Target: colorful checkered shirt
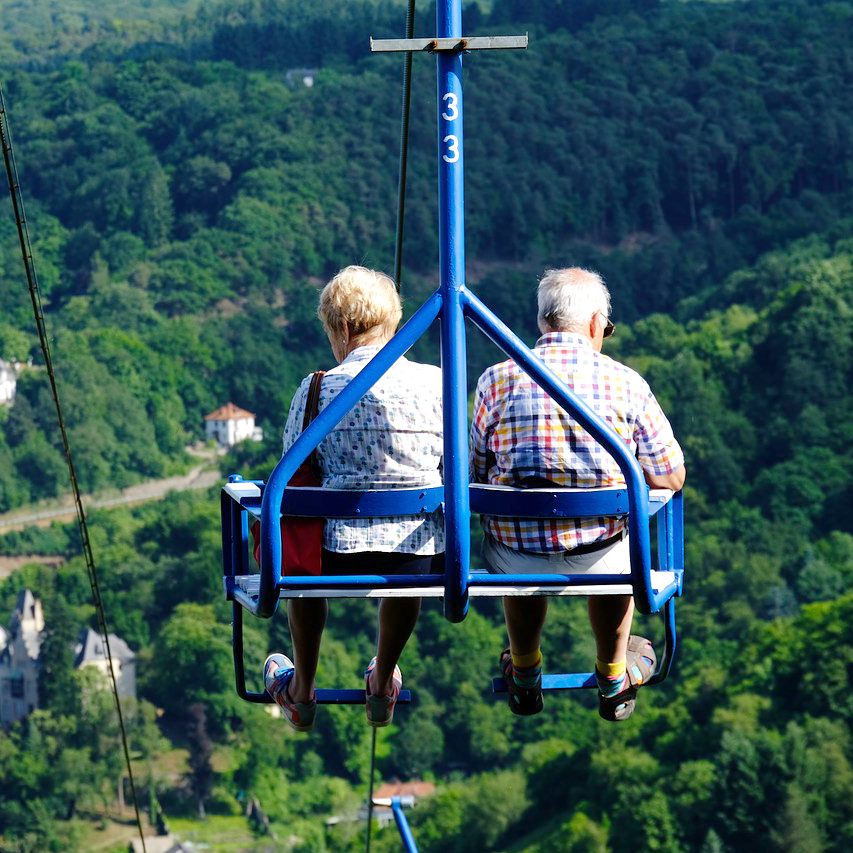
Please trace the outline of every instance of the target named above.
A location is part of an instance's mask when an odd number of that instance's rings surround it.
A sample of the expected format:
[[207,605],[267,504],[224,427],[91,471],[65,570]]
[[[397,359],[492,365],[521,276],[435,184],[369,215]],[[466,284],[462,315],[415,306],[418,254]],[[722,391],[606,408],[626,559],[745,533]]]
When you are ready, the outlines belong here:
[[[443,432],[441,372],[439,367],[413,362],[402,356],[371,388],[318,446],[317,451],[324,487],[336,489],[365,490],[440,486],[442,482]],[[326,519],[323,546],[330,551],[348,553],[372,551],[431,555],[445,551],[443,513],[438,510],[427,515],[367,518]],[[327,372],[322,381],[319,408],[322,412],[381,349],[377,344],[355,348],[339,365]],[[300,434],[311,377],[304,379],[293,398],[283,434],[283,453],[291,447]]]
[[[518,487],[528,477],[543,478],[565,487],[617,487],[626,484],[617,464],[593,438],[522,371],[512,360],[492,366],[481,376],[476,389],[470,440],[471,479],[475,482]],[[632,369],[594,350],[588,337],[566,332],[551,332],[540,338],[534,350],[543,362],[619,433],[647,473],[669,475],[685,462],[670,425],[645,380]],[[483,528],[496,539],[513,549],[542,553],[562,551],[611,537],[623,530],[624,520],[604,517],[572,520],[483,517]]]

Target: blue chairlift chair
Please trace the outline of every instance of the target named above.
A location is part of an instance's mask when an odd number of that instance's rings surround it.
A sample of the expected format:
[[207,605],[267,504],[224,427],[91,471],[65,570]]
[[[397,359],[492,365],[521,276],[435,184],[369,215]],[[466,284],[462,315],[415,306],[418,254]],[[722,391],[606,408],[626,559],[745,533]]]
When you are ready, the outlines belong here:
[[[514,359],[616,459],[626,479],[625,487],[596,489],[520,489],[467,483],[467,429],[455,429],[448,422],[452,409],[445,407],[445,458],[465,458],[465,480],[453,491],[465,499],[452,508],[447,504],[448,487],[378,490],[362,492],[286,486],[295,469],[384,371],[412,345],[439,313],[436,293],[304,432],[276,466],[268,481],[245,481],[237,475],[230,478],[221,495],[225,592],[234,607],[234,651],[238,693],[248,701],[269,702],[268,695],[247,692],[242,663],[242,608],[261,617],[272,616],[281,598],[310,597],[378,597],[393,596],[443,597],[447,617],[456,622],[464,618],[469,596],[633,594],[642,613],[664,612],[666,643],[651,684],[662,680],[669,673],[676,645],[674,599],[681,594],[683,581],[683,494],[649,489],[638,464],[618,434],[564,384],[472,294],[463,288],[458,292],[466,304],[466,314]],[[444,577],[367,575],[282,577],[279,523],[282,513],[307,517],[367,517],[426,514],[442,506],[448,523],[469,528],[470,511],[501,516],[565,518],[627,516],[632,560],[632,575],[497,575],[471,570],[467,553],[448,563]],[[546,675],[542,687],[547,690],[595,686],[593,673]],[[261,572],[249,570],[249,515],[261,519]],[[317,690],[318,702],[363,702],[363,690]],[[650,521],[656,522],[656,563],[652,566]],[[446,477],[452,477],[459,466],[445,465]],[[462,602],[462,608],[453,609],[452,602]],[[502,679],[496,679],[494,687],[501,689]]]
[[[462,53],[468,49],[526,46],[526,37],[506,37],[507,45],[490,38],[464,39],[461,35],[461,0],[437,0],[437,39],[372,42],[373,50],[428,50],[437,56],[440,286],[327,408],[320,413],[277,464],[267,483],[231,477],[221,495],[225,594],[233,604],[233,643],[237,692],[249,702],[272,702],[268,694],[247,691],[243,666],[242,610],[264,618],[272,617],[281,598],[414,596],[443,598],[445,615],[454,622],[465,618],[470,596],[632,594],[641,613],[664,612],[666,643],[651,683],[659,682],[669,673],[676,645],[674,598],[681,595],[683,579],[683,495],[648,488],[639,465],[617,433],[535,356],[465,285],[463,208]],[[511,357],[617,461],[627,485],[613,489],[514,489],[468,484],[466,318]],[[285,487],[301,463],[381,376],[438,320],[440,325],[444,418],[444,487],[360,492]],[[280,513],[318,517],[370,517],[433,512],[440,505],[444,510],[446,539],[445,576],[281,576]],[[631,575],[496,575],[470,570],[470,512],[527,517],[627,516],[632,564]],[[544,676],[543,687],[548,690],[593,686],[592,673]],[[249,570],[248,516],[260,518],[260,572]],[[364,703],[363,690],[316,690],[320,703]],[[657,558],[653,568],[650,521],[656,522]],[[405,690],[400,702],[410,698]]]

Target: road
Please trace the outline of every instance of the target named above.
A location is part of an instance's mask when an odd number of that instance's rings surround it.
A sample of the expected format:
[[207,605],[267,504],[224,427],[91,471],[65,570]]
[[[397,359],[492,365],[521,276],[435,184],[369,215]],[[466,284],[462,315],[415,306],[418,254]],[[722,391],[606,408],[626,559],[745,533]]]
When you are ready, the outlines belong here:
[[[143,482],[119,491],[83,496],[82,500],[85,510],[106,508],[141,503],[161,499],[171,492],[208,488],[222,481],[222,476],[218,469],[210,469],[211,461],[206,461],[190,469],[189,474]],[[21,507],[0,515],[0,532],[19,530],[31,525],[46,526],[55,521],[66,521],[76,518],[76,510],[72,495],[69,495],[52,503],[45,503],[34,506]]]

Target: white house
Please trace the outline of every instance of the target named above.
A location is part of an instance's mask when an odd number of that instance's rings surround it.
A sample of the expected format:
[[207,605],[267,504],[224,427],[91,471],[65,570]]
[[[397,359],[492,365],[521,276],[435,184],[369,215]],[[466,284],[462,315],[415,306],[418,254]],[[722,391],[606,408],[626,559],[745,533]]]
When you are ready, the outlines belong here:
[[223,406],[205,416],[206,438],[215,440],[221,447],[229,448],[242,441],[249,439],[259,441],[264,437],[261,428],[255,426],[255,414],[238,407],[229,401]]
[[[135,669],[135,655],[124,640],[113,634],[108,635],[116,686],[119,697],[136,698]],[[74,668],[95,667],[104,675],[105,683],[109,686],[108,663],[105,647],[101,635],[88,627],[81,632],[80,641],[75,648]]]
[[[372,817],[381,829],[394,821],[393,811],[391,807],[391,797],[400,797],[402,808],[411,808],[415,806],[418,799],[431,796],[435,793],[435,785],[430,782],[421,781],[398,782],[384,783],[373,792],[373,802]],[[367,819],[369,812],[368,808],[365,804],[357,813],[345,815],[334,815],[328,818],[325,822],[327,826],[333,826],[344,823],[363,822]]]
[[285,82],[288,87],[292,89],[297,88],[299,84],[307,88],[313,88],[317,72],[317,68],[294,68],[285,72]]
[[0,404],[13,405],[16,394],[16,380],[17,372],[13,366],[4,360],[0,358]]
[[0,628],[0,724],[9,725],[26,716],[38,706],[38,680],[39,668],[38,659],[45,626],[41,601],[35,598],[28,588],[20,593],[7,630]]

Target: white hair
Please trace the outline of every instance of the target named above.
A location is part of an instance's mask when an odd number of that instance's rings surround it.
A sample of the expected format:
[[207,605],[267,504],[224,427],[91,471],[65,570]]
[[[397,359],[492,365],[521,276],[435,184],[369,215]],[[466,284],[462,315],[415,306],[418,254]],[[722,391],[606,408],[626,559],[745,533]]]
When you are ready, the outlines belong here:
[[538,312],[537,319],[540,332],[545,333],[552,331],[585,331],[595,313],[601,313],[605,318],[609,317],[611,307],[610,294],[601,276],[597,273],[576,267],[570,268],[547,270],[541,279],[538,288]]

